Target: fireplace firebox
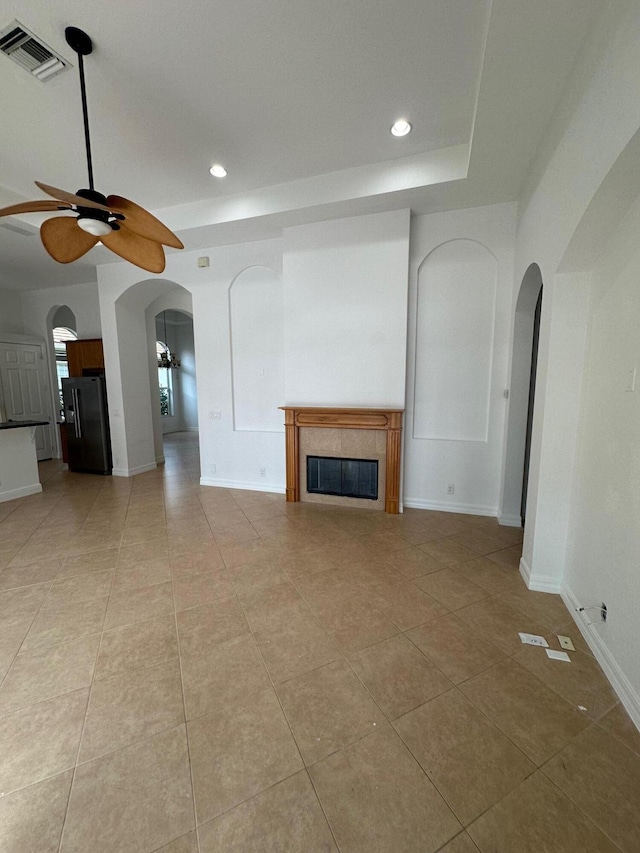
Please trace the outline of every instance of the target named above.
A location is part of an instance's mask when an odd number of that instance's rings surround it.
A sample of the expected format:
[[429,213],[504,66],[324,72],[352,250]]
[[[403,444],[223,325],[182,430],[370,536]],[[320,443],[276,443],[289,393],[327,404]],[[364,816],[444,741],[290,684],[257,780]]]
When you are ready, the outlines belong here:
[[331,457],[307,456],[307,491],[311,493],[333,495],[374,500],[378,498],[378,460],[355,459]]

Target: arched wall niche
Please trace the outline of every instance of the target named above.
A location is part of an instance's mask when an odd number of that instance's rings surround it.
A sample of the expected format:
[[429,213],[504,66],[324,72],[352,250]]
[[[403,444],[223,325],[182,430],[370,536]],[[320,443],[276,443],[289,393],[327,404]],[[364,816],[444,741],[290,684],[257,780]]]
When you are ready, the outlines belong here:
[[444,242],[431,251],[418,267],[414,401],[412,435],[414,439],[486,442],[488,436],[497,280],[497,259],[491,250],[476,240],[461,238]]
[[229,331],[232,387],[233,427],[235,431],[268,432],[282,432],[284,428],[279,406],[284,398],[284,300],[282,279],[268,267],[257,265],[245,268],[233,278],[228,289],[229,311]]

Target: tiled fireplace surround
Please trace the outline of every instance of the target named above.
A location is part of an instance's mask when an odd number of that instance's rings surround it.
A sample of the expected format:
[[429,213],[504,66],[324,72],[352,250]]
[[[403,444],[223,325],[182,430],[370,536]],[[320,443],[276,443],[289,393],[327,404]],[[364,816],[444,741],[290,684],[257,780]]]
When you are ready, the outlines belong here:
[[[301,501],[386,511],[394,514],[399,512],[399,494],[402,410],[325,407],[295,407],[283,406],[285,414],[287,482],[286,497],[289,502]],[[378,499],[374,501],[366,499],[307,493],[307,472],[306,459],[308,455],[378,460]]]

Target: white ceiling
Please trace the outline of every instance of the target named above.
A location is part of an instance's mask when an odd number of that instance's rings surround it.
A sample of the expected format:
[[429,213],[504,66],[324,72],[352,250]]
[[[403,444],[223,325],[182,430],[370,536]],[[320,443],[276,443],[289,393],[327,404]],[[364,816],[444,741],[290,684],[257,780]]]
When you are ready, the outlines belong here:
[[[214,4],[201,0],[175,2],[89,3],[85,0],[45,3],[40,0],[0,0],[0,30],[15,18],[75,66],[44,84],[1,55],[0,205],[40,197],[34,178],[72,191],[87,185],[76,57],[63,40],[66,25],[79,26],[92,36],[95,51],[85,61],[96,188],[105,194],[123,194],[155,212],[193,248],[274,236],[286,225],[401,206],[424,212],[516,199],[580,46],[600,4],[593,0],[312,0],[236,0]],[[39,243],[36,216],[0,221],[32,232],[30,237],[0,227],[0,287],[31,288],[95,280],[95,265],[119,259],[100,247],[75,264],[63,266],[52,261]],[[389,127],[401,115],[413,122],[413,132],[402,140],[390,136]],[[221,182],[207,173],[213,162],[223,162],[230,174]]]

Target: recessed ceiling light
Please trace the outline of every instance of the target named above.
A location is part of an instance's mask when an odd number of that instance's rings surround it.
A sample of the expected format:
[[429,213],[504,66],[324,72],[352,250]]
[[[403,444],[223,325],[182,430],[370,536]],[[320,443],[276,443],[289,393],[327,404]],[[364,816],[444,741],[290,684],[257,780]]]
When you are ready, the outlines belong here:
[[400,137],[405,136],[412,130],[412,125],[407,121],[403,119],[399,119],[392,125],[391,129],[391,133],[395,136]]
[[222,165],[218,164],[214,164],[210,169],[211,175],[218,178],[223,178],[227,176],[227,171]]

